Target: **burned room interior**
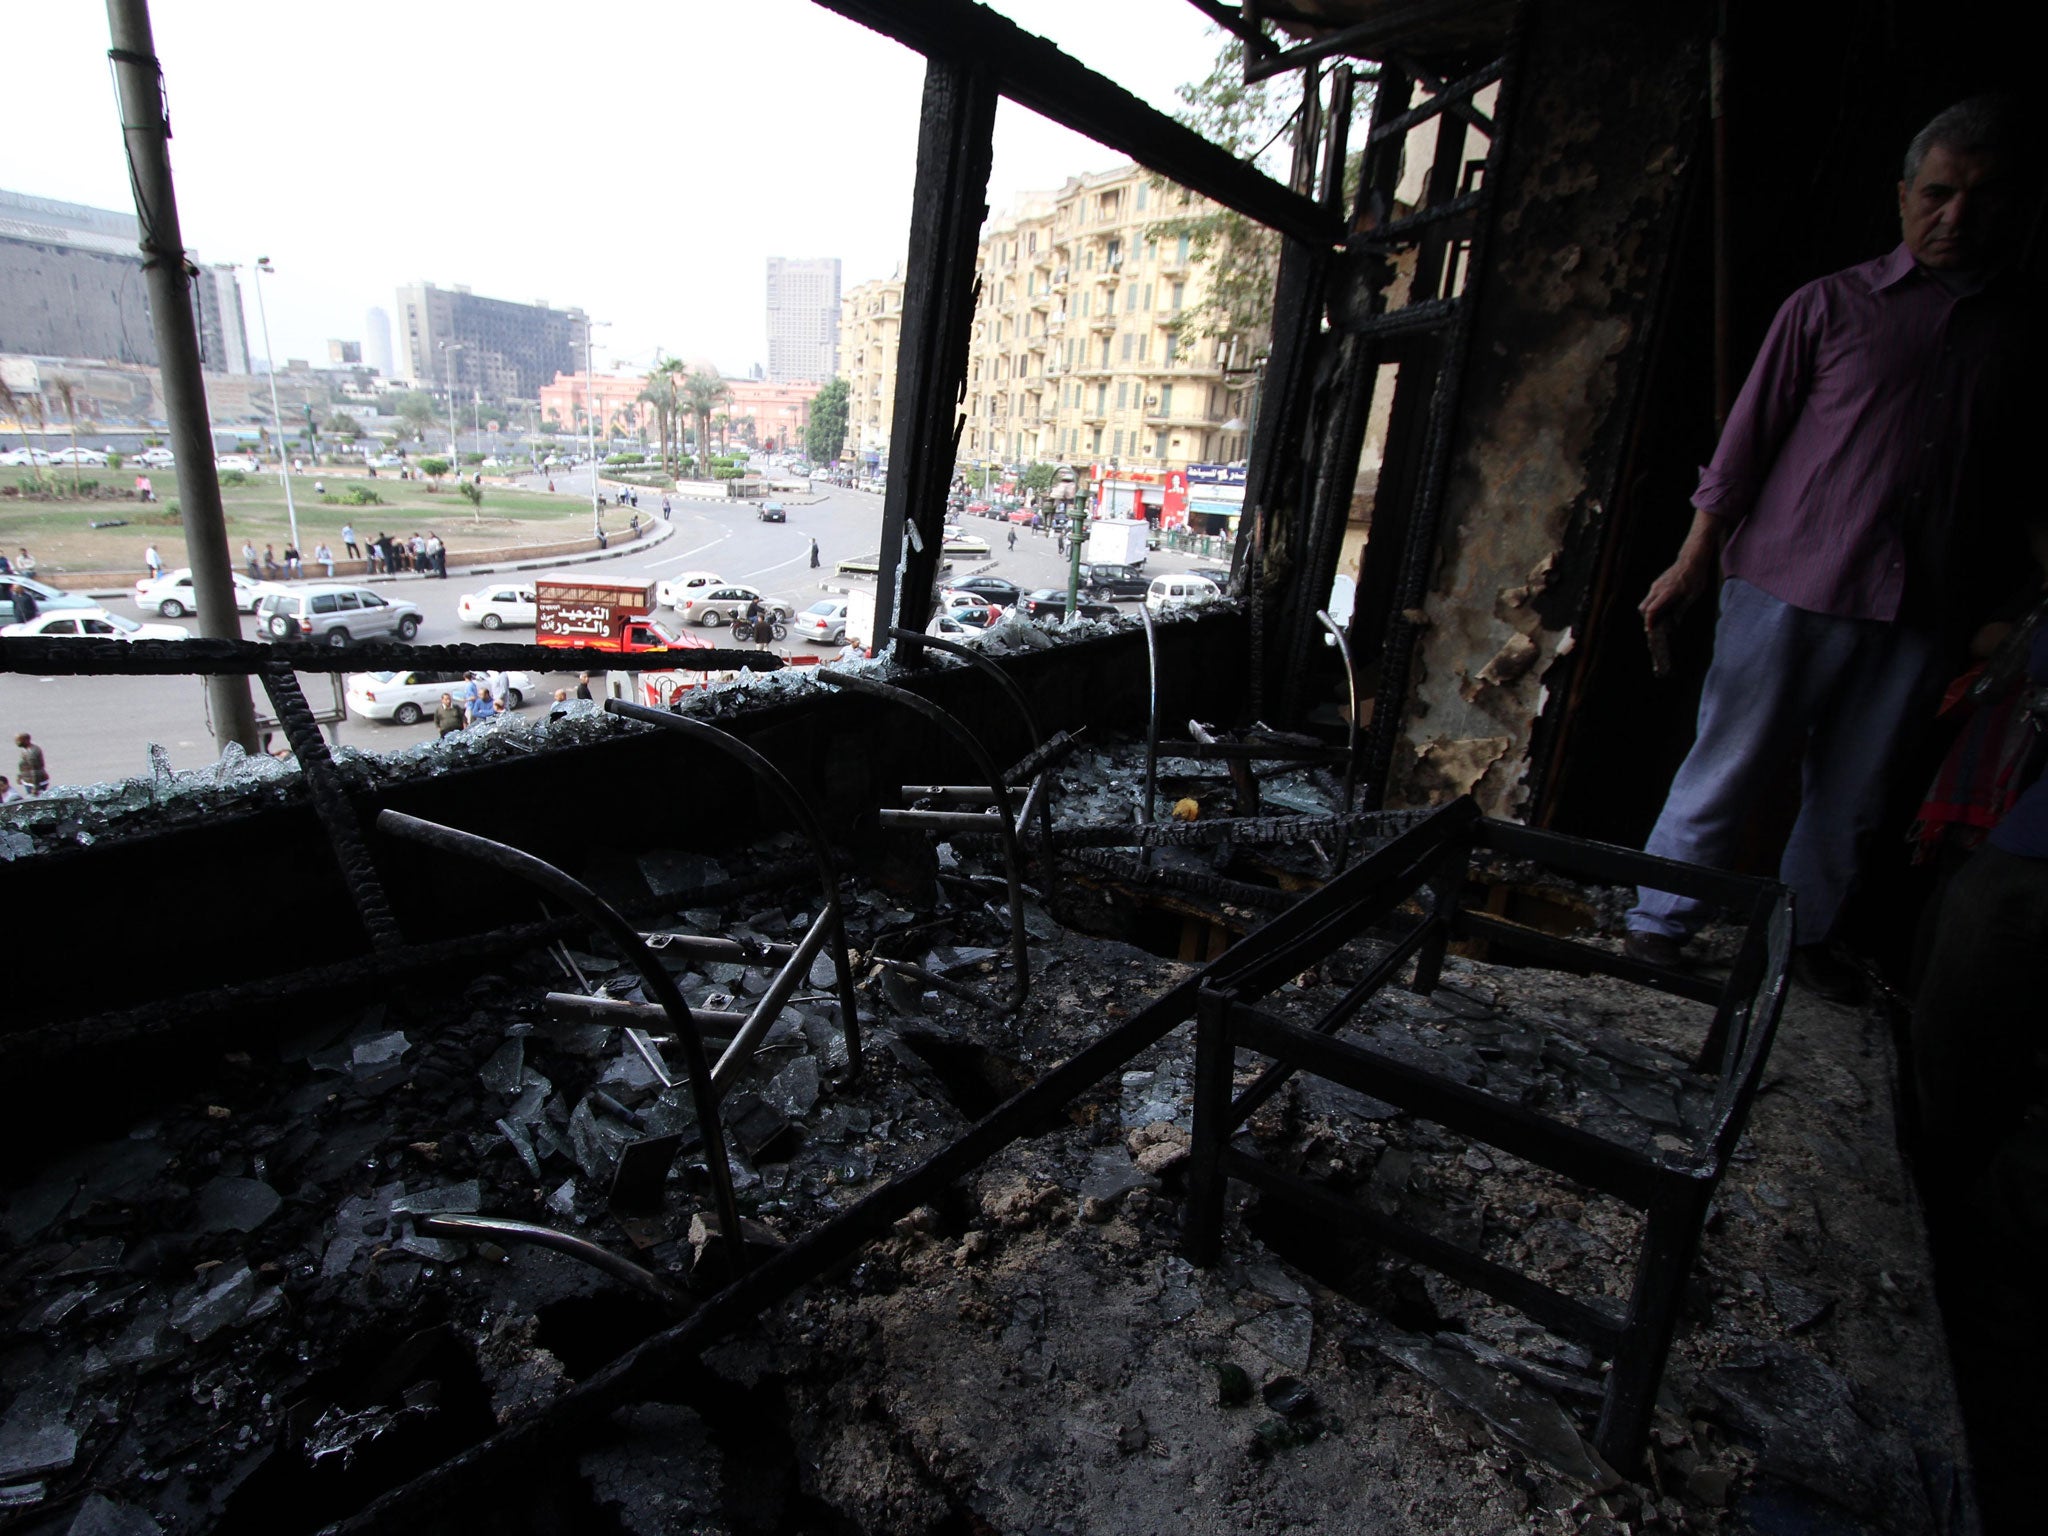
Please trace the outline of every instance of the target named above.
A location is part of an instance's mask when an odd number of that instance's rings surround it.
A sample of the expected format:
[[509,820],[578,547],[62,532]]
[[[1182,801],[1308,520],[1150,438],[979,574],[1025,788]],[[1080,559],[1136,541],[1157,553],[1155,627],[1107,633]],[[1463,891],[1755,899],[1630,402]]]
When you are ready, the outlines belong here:
[[[1852,1008],[1790,983],[1791,914],[1761,804],[1755,864],[1715,871],[1638,854],[1692,732],[1713,626],[1696,616],[1658,676],[1635,604],[1680,542],[1720,415],[1788,291],[1895,245],[1897,156],[1922,122],[1959,97],[2021,83],[2014,41],[1990,8],[1643,6],[1584,0],[1191,0],[1298,104],[1291,175],[1269,177],[990,8],[956,0],[817,0],[926,57],[874,654],[805,668],[755,650],[690,651],[686,665],[741,675],[662,712],[624,702],[382,755],[329,749],[305,707],[313,679],[376,659],[216,640],[120,647],[0,640],[6,671],[248,678],[295,750],[0,807],[0,896],[14,950],[0,1048],[13,1108],[0,1220],[0,1527],[28,1532],[601,1531],[672,1533],[2015,1531],[2037,1504],[2024,1470],[2043,1427],[2038,1265],[1923,1198],[1903,1056],[1905,963]],[[1182,615],[998,626],[970,645],[929,638],[999,98],[1063,123],[1280,237],[1229,602]],[[1720,910],[1684,971],[1625,955],[1622,914],[1639,884],[1697,895]],[[610,666],[604,653],[410,646],[407,665]],[[1869,953],[1904,952],[1919,890],[1903,880],[1858,916]],[[143,922],[96,897],[130,887],[176,893]]]

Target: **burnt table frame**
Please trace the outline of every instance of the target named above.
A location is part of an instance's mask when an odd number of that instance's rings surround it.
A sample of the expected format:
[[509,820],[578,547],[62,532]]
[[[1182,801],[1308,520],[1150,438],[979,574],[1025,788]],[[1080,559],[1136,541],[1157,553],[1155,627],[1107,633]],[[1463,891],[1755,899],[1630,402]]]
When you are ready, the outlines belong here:
[[[1338,883],[1350,892],[1343,909],[1307,931],[1255,933],[1231,952],[1238,964],[1200,987],[1186,1245],[1194,1263],[1212,1265],[1220,1254],[1227,1181],[1232,1179],[1344,1225],[1521,1311],[1612,1360],[1594,1438],[1602,1454],[1623,1469],[1639,1458],[1709,1203],[1743,1130],[1782,1009],[1792,938],[1791,894],[1775,882],[1730,875],[1481,817],[1467,796],[1368,856]],[[1609,976],[1710,1003],[1715,1009],[1696,1066],[1719,1080],[1711,1120],[1682,1152],[1652,1156],[1338,1035],[1412,959],[1409,991],[1434,992],[1448,946],[1481,939],[1495,952],[1550,967]],[[1233,1138],[1251,1114],[1298,1070],[1329,1079],[1607,1194],[1644,1214],[1644,1233],[1626,1306],[1621,1313],[1564,1294],[1520,1272],[1273,1166]],[[1729,975],[1719,983],[1468,910],[1464,901],[1476,858],[1489,853],[1527,861],[1581,880],[1667,889],[1713,902],[1745,922],[1744,936]],[[1320,1017],[1306,1023],[1278,1009],[1276,990],[1370,930],[1396,934],[1362,979]],[[1272,1060],[1242,1092],[1234,1081],[1239,1048]]]

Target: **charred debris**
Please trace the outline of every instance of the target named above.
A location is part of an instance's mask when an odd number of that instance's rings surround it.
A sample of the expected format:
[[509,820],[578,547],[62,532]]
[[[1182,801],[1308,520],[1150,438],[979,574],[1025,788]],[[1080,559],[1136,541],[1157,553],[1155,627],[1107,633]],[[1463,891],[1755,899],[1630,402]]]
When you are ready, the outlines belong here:
[[[373,863],[404,849],[540,892],[548,922],[381,986],[299,984],[199,1046],[149,1052],[150,1082],[124,1083],[121,1051],[54,1075],[74,1108],[49,1115],[3,1206],[0,1505],[23,1530],[526,1530],[939,1532],[1131,1529],[1718,1530],[1837,1518],[1888,1531],[1946,1530],[1963,1494],[1927,1277],[1855,1018],[1811,1005],[1782,1039],[1782,902],[1767,885],[1712,876],[1737,913],[1708,980],[1641,974],[1613,942],[1635,857],[1484,820],[1467,800],[1434,814],[1361,814],[1332,747],[1296,733],[1205,728],[1118,743],[1058,732],[999,762],[955,720],[961,783],[900,785],[852,826],[827,828],[805,792],[718,724],[618,707],[544,728],[571,737],[679,732],[742,765],[791,809],[783,828],[744,845],[666,841],[584,884],[515,849],[387,808],[361,826]],[[300,774],[261,766],[187,793],[308,796]],[[836,684],[933,723],[884,667]]]

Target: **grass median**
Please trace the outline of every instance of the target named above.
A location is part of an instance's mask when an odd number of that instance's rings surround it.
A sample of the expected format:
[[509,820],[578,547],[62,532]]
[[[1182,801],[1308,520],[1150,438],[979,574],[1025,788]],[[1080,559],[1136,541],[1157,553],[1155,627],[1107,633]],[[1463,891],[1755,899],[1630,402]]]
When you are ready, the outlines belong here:
[[[326,470],[292,478],[302,560],[311,567],[315,547],[324,541],[341,557],[341,529],[352,526],[360,543],[388,533],[393,539],[432,532],[440,535],[455,562],[468,563],[520,547],[588,538],[593,524],[587,497],[518,489],[486,480],[481,510],[473,509],[450,476],[436,490],[431,482]],[[145,549],[154,542],[166,568],[188,565],[184,525],[172,508],[183,499],[176,471],[141,471],[148,474],[159,500],[42,498],[31,494],[0,497],[0,548],[11,557],[27,547],[45,576],[101,571],[131,579],[143,571]],[[283,489],[274,473],[221,487],[231,560],[240,568],[242,545],[273,546],[280,560],[291,535]],[[87,471],[103,485],[132,486],[137,471]],[[614,506],[604,508],[605,527],[616,533],[633,515]],[[351,491],[376,495],[377,503],[347,504]],[[659,516],[641,509],[643,524]]]

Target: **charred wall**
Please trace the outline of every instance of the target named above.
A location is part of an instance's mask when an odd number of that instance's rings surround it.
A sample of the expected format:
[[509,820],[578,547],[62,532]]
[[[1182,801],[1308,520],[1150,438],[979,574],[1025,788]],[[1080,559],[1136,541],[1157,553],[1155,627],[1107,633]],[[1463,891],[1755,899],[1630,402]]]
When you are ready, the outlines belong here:
[[1521,818],[1540,789],[1531,772],[1535,725],[1571,665],[1617,491],[1689,180],[1699,173],[1707,72],[1703,9],[1583,4],[1533,7],[1516,64],[1516,99],[1467,357],[1426,618],[1392,770],[1389,804],[1430,802],[1470,790],[1492,814]]

